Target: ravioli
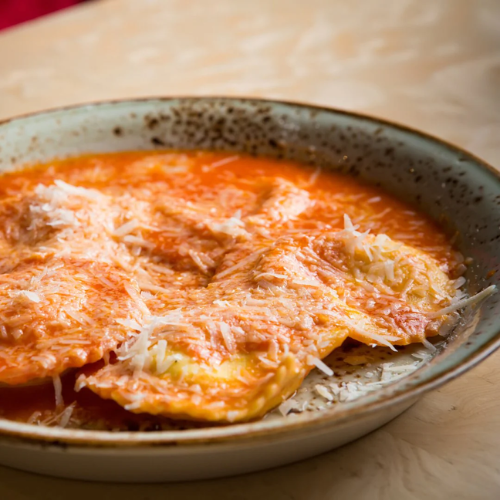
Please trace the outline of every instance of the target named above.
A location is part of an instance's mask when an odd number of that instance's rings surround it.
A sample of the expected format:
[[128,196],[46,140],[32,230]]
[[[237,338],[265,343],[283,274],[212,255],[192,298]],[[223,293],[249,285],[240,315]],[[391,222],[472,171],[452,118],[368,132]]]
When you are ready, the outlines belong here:
[[289,253],[284,242],[254,253],[244,246],[233,249],[226,261],[239,261],[240,266],[221,264],[221,273],[216,273],[206,289],[188,293],[175,300],[177,307],[161,317],[153,317],[142,327],[138,336],[120,350],[117,363],[109,365],[92,375],[79,377],[78,385],[90,388],[102,397],[113,399],[131,411],[216,421],[232,421],[250,419],[263,414],[294,392],[317,361],[343,342],[349,330],[341,324],[333,329],[323,321],[315,323],[310,312],[321,302],[332,304],[337,299],[327,287],[321,286],[309,295],[297,281],[304,280],[308,274],[297,261],[297,268],[280,270],[289,281],[290,286],[280,286],[279,297],[270,281],[263,282],[271,266],[276,267],[284,252]]
[[[150,318],[133,342],[123,347],[117,363],[108,366],[89,376],[79,377],[79,387],[87,386],[102,397],[114,400],[129,410],[173,417],[233,422],[259,417],[291,395],[300,385],[309,371],[349,336],[365,343],[383,345],[403,344],[424,339],[431,323],[435,328],[441,322],[426,315],[439,309],[429,298],[430,291],[420,294],[420,286],[429,285],[429,279],[438,278],[448,297],[455,289],[436,264],[422,254],[384,238],[378,251],[374,244],[378,237],[371,237],[374,255],[361,256],[359,249],[350,247],[351,239],[359,236],[345,230],[330,234],[282,238],[273,243],[262,241],[260,250],[243,245],[237,246],[228,254],[206,289],[182,296],[177,302],[177,307],[164,316]],[[394,276],[385,277],[387,285],[375,273],[371,283],[390,288],[395,295],[384,298],[388,311],[384,314],[367,306],[367,300],[373,300],[375,293],[363,294],[364,300],[345,292],[356,288],[355,279],[365,279],[358,273],[370,271],[367,266],[396,261]],[[411,304],[405,306],[403,295],[417,297]],[[330,266],[337,270],[336,274],[325,271]],[[322,260],[321,253],[331,260]]]
[[[22,384],[49,377],[56,377],[69,368],[79,367],[97,361],[114,349],[126,338],[128,330],[122,323],[134,319],[139,319],[141,314],[138,308],[139,291],[130,284],[124,274],[106,264],[65,258],[22,262],[12,271],[0,276],[0,307],[1,313],[0,336],[0,383],[13,385]],[[118,314],[110,314],[114,310]]]
[[[345,230],[320,236],[313,244],[321,260],[320,271],[326,283],[337,287],[348,305],[370,316],[372,321],[382,328],[392,331],[391,344],[396,345],[403,345],[413,342],[421,342],[428,336],[432,336],[437,334],[445,318],[440,318],[439,311],[448,305],[457,293],[455,281],[450,279],[435,259],[419,250],[395,241],[383,234],[373,235],[356,231],[349,218],[345,215],[346,225]],[[372,342],[370,336],[364,333],[364,321],[358,326],[353,326],[352,338],[368,344],[381,342]],[[343,288],[338,288],[338,271],[342,276]]]
[[115,214],[115,207],[111,206],[110,199],[98,191],[70,185],[57,179],[52,185],[39,184],[25,194],[4,198],[0,206],[0,325],[0,383],[12,385],[37,382],[42,379],[58,376],[66,370],[97,361],[117,347],[126,338],[128,330],[119,322],[133,318],[138,319],[145,309],[136,283],[113,264],[121,252],[110,236],[110,224]]
[[439,230],[424,217],[373,188],[343,176],[317,171],[287,162],[205,152],[181,153],[136,152],[75,158],[3,176],[0,195],[0,383],[15,385],[58,376],[66,370],[102,360],[99,368],[86,367],[77,379],[77,387],[116,402],[130,412],[213,422],[237,422],[259,418],[293,394],[311,370],[332,371],[321,361],[349,337],[373,346],[394,346],[426,341],[453,323],[453,311],[461,305],[463,260]]

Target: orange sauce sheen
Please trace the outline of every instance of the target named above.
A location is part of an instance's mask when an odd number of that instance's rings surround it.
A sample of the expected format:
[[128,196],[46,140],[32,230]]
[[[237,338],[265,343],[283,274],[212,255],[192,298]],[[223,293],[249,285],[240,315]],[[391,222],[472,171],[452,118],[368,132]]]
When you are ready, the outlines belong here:
[[[385,233],[393,239],[422,250],[437,260],[450,277],[459,261],[447,237],[433,221],[410,206],[374,187],[347,176],[315,169],[289,161],[253,157],[230,153],[157,151],[151,152],[132,152],[88,155],[50,162],[3,175],[0,185],[0,200],[32,190],[39,184],[49,185],[56,179],[78,186],[96,189],[106,194],[121,195],[132,190],[137,198],[146,200],[153,194],[158,197],[164,192],[194,203],[213,200],[221,190],[234,189],[246,193],[245,197],[227,198],[227,204],[221,208],[224,216],[229,216],[237,210],[249,211],[261,195],[263,178],[281,178],[308,192],[315,203],[308,211],[307,217],[298,217],[293,224],[293,230],[304,234],[320,225],[326,230],[344,228],[343,213],[348,213],[353,221],[360,226],[359,231],[369,230],[373,233]],[[106,421],[103,428],[138,429],[145,423],[155,428],[161,425],[161,418],[131,414],[112,401],[103,400],[86,388],[77,393],[72,389],[79,370],[74,370],[62,376],[64,405],[73,404],[83,422]],[[0,416],[17,421],[47,422],[51,425],[51,420],[60,409],[55,409],[53,385],[49,383],[37,386],[0,388]],[[157,156],[174,168],[170,170],[160,166],[141,168]],[[184,164],[190,164],[189,172],[181,171]],[[80,370],[92,371],[98,364]]]

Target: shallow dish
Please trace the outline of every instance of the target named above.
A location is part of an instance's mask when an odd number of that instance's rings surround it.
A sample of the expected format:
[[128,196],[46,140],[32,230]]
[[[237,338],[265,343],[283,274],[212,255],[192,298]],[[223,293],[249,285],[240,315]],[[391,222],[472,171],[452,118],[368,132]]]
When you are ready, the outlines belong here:
[[[368,117],[312,106],[261,100],[221,98],[164,98],[102,103],[56,110],[6,121],[0,124],[0,169],[5,172],[16,165],[82,153],[158,148],[227,150],[290,159],[347,173],[379,186],[410,203],[440,222],[452,234],[457,234],[457,246],[462,253],[472,259],[466,274],[468,292],[472,294],[497,282],[499,265],[500,178],[492,168],[465,152],[419,132]],[[400,414],[426,392],[462,373],[500,346],[500,329],[494,320],[500,309],[500,293],[472,309],[463,312],[460,324],[419,369],[383,387],[338,405],[316,409],[286,418],[275,413],[257,422],[177,431],[119,433],[51,428],[0,420],[0,463],[35,472],[82,479],[112,481],[160,481],[208,478],[253,471],[296,461],[328,450],[362,436]],[[404,364],[414,351],[399,353],[395,364]],[[318,374],[313,374],[304,387],[313,384]]]

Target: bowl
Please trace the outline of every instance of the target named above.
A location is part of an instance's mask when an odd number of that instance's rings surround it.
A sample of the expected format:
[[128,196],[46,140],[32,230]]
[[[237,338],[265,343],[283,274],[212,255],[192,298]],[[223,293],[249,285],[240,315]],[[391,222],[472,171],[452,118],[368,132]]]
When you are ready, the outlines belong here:
[[[362,115],[309,105],[265,100],[213,97],[207,98],[154,98],[97,103],[53,110],[0,122],[0,170],[7,171],[19,165],[82,153],[161,148],[228,150],[288,159],[343,172],[380,187],[428,214],[451,234],[457,234],[457,248],[472,260],[466,273],[468,291],[472,294],[498,282],[500,262],[500,177],[493,168],[463,150],[410,128]],[[364,435],[399,415],[425,393],[462,374],[494,351],[500,343],[500,294],[495,294],[476,307],[463,312],[459,325],[427,362],[415,372],[361,398],[327,409],[287,417],[275,416],[250,423],[176,431],[112,433],[36,426],[0,419],[0,463],[20,469],[63,477],[104,481],[161,481],[209,478],[249,472],[289,463],[324,452]]]

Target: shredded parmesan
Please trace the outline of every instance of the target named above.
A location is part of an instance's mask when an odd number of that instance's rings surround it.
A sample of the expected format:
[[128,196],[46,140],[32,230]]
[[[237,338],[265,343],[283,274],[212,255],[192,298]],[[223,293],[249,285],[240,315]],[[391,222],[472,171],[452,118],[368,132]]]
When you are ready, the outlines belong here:
[[322,361],[318,358],[311,355],[309,355],[307,359],[308,363],[309,364],[313,365],[324,373],[328,376],[333,376],[333,370],[330,368]]
[[432,352],[434,352],[437,350],[435,346],[428,340],[424,337],[422,339],[422,343],[426,348]]
[[235,155],[228,158],[223,159],[212,163],[210,165],[211,168],[217,168],[226,165],[239,159],[239,156]]
[[62,385],[60,377],[57,375],[53,377],[53,382],[55,397],[55,403],[56,407],[60,407],[65,404],[63,399],[62,392]]
[[318,394],[324,398],[329,401],[331,401],[334,399],[332,394],[330,393],[326,387],[320,384],[316,384],[318,385],[315,385],[315,389]]
[[279,410],[282,416],[286,416],[292,411],[299,408],[299,403],[298,405],[297,401],[292,398],[291,398],[279,405]]
[[32,302],[37,303],[41,302],[41,298],[40,295],[34,292],[26,290],[22,290],[20,293]]
[[216,233],[220,233],[236,238],[240,236],[246,237],[250,236],[245,227],[245,223],[236,215],[229,218],[222,222],[214,222],[208,225],[212,232]]
[[243,259],[239,262],[221,272],[216,275],[217,278],[220,279],[238,270],[243,268],[257,259],[261,254],[267,250],[267,247],[254,252]]
[[113,234],[117,237],[122,237],[127,235],[134,231],[134,230],[140,226],[140,224],[138,220],[136,218],[125,223],[115,230]]
[[[427,248],[425,242],[426,221],[415,213],[403,213],[363,188],[330,189],[320,168],[308,172],[291,165],[277,175],[263,166],[244,171],[245,157],[167,153],[118,164],[106,171],[108,156],[95,169],[53,169],[36,178],[17,197],[2,199],[6,209],[0,214],[5,243],[4,256],[0,255],[0,335],[2,364],[19,345],[28,352],[28,342],[36,342],[36,349],[20,359],[32,376],[53,377],[57,414],[50,425],[74,426],[74,406],[64,408],[59,373],[102,356],[104,366],[91,374],[80,376],[75,388],[87,387],[103,397],[117,400],[129,411],[229,422],[259,417],[252,394],[263,395],[258,408],[267,408],[281,398],[280,387],[297,387],[303,374],[315,367],[322,379],[314,388],[320,407],[362,396],[366,391],[357,382],[335,383],[333,369],[321,359],[349,336],[368,345],[389,347],[421,340],[424,348],[433,346],[425,337],[454,319],[440,317],[483,299],[495,290],[493,286],[472,298],[464,299],[464,278],[450,280],[447,273],[456,277],[458,257],[449,258],[449,248],[438,238]],[[379,369],[372,368],[374,387],[407,373],[411,369],[389,364]],[[303,404],[291,398],[279,407],[283,414],[302,410]],[[356,366],[363,359],[345,357],[346,364]]]
[[82,197],[87,198],[94,200],[97,200],[102,197],[102,194],[97,190],[78,187],[69,184],[61,180],[57,179],[53,182],[57,187],[69,195]]
[[72,403],[72,404],[65,408],[60,415],[58,419],[58,425],[61,427],[66,428],[68,425],[70,421],[75,408],[76,403]]
[[473,296],[465,299],[460,300],[436,312],[428,314],[428,318],[437,318],[450,313],[457,311],[466,307],[472,305],[476,304],[497,292],[497,289],[495,285],[492,285]]
[[226,347],[229,352],[234,352],[235,348],[234,343],[234,339],[232,335],[230,326],[226,323],[222,322],[219,322],[219,328],[221,333],[224,340],[224,343]]

